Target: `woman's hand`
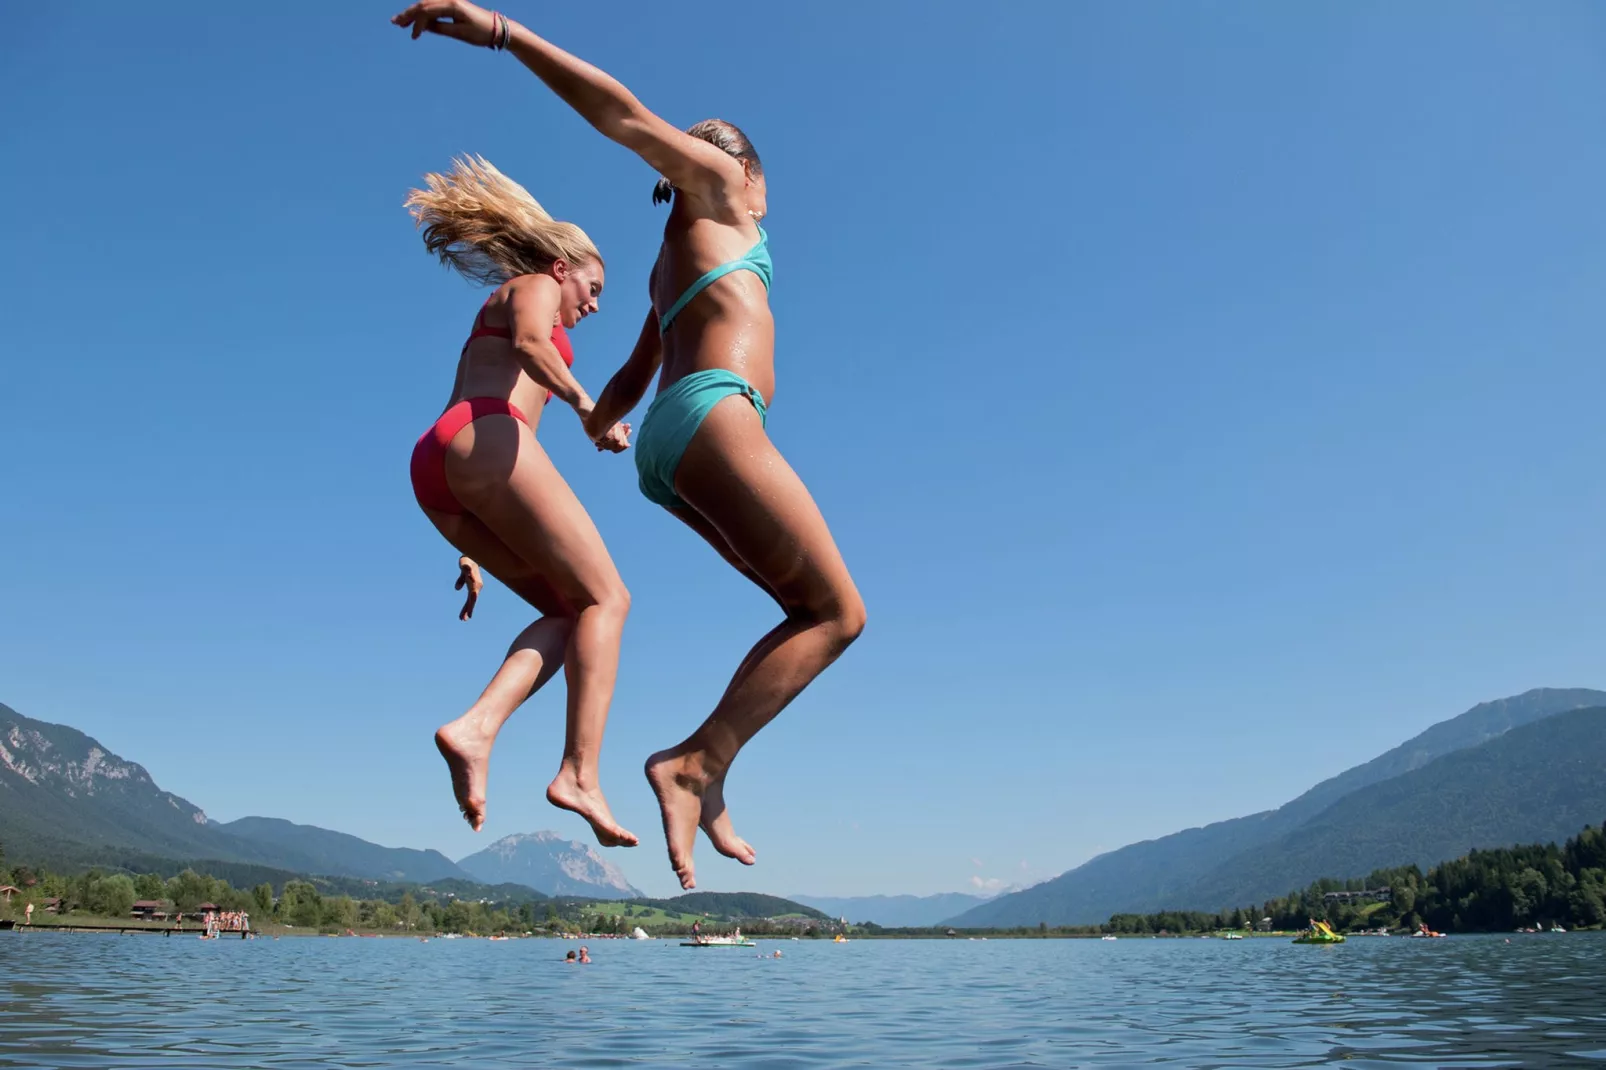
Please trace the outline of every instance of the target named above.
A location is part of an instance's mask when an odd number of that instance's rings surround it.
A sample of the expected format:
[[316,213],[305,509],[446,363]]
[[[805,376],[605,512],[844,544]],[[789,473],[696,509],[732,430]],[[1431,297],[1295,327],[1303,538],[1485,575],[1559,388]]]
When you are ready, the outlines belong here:
[[500,31],[493,13],[464,0],[421,0],[392,18],[393,24],[404,28],[411,27],[411,37],[416,40],[425,32],[454,38],[473,45],[490,47]]
[[620,422],[610,427],[604,434],[594,439],[597,449],[619,454],[629,448],[629,436],[631,429],[631,424]]
[[462,556],[459,560],[460,574],[454,588],[460,590],[467,588],[466,599],[459,618],[462,622],[471,619],[479,594],[483,587],[483,582],[479,568],[475,562],[466,556]]

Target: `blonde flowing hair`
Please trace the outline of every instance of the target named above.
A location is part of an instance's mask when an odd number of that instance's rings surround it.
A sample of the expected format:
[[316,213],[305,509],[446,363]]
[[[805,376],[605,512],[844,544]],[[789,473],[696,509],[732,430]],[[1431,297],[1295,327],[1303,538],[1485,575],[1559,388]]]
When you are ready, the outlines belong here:
[[412,189],[404,202],[422,231],[427,250],[472,282],[497,286],[517,276],[544,271],[560,258],[578,267],[603,259],[589,237],[575,224],[554,219],[522,186],[503,175],[482,156],[456,158],[448,174],[430,173],[424,179],[427,189]]

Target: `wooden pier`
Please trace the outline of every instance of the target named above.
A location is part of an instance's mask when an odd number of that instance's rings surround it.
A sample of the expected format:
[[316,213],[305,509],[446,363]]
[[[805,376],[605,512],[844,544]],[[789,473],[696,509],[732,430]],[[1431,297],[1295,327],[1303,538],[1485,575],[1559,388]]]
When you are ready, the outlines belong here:
[[[29,925],[8,920],[0,920],[0,930],[7,929],[35,932],[102,932],[122,934],[135,933],[172,936],[203,936],[208,931],[203,927],[190,927],[122,925],[115,923],[72,923],[37,925]],[[220,930],[216,931],[220,938],[251,938],[251,930]]]

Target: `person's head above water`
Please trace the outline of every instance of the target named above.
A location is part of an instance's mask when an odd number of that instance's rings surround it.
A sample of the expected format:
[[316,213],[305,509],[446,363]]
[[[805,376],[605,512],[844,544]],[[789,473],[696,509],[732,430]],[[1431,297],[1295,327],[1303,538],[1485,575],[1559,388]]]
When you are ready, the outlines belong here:
[[[760,158],[749,138],[734,124],[718,119],[707,119],[685,130],[688,135],[710,143],[741,163],[746,175],[748,211],[755,219],[762,219],[767,213],[767,186]],[[654,189],[653,199],[655,204],[672,201],[675,187],[666,179],[660,179]]]
[[413,189],[405,202],[422,231],[427,250],[471,281],[494,287],[523,274],[548,274],[561,285],[559,314],[566,329],[596,310],[605,279],[603,258],[589,237],[576,224],[553,219],[522,186],[503,175],[483,157],[457,158],[447,174],[432,173],[425,176],[426,189]]
[[576,951],[571,950],[567,953],[565,961],[571,963],[576,962]]

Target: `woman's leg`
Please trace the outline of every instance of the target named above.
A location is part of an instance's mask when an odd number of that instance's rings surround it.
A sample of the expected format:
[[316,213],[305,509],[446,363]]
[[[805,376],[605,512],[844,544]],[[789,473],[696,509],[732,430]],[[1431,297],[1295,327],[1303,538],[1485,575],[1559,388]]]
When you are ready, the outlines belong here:
[[[700,824],[716,851],[749,866],[756,862],[756,850],[735,832],[723,798],[724,776],[703,787]],[[786,606],[775,593],[730,547],[725,538],[711,522],[687,506],[670,507],[668,511],[705,539],[713,549],[735,569],[786,610]],[[752,649],[738,666],[726,691],[726,696],[745,677],[748,667],[767,645],[762,641]]]
[[471,826],[478,832],[484,824],[489,757],[498,732],[517,707],[544,685],[561,666],[574,622],[562,605],[529,566],[473,516],[445,514],[424,510],[447,541],[544,614],[516,637],[499,669],[478,699],[462,716],[438,729],[435,743],[449,766],[455,798]]
[[622,629],[629,609],[629,595],[590,517],[546,455],[527,426],[510,416],[488,416],[476,421],[455,438],[446,456],[446,482],[461,503],[544,582],[569,609],[573,622],[563,657],[569,687],[564,756],[559,771],[546,792],[549,802],[584,816],[604,846],[635,845],[637,838],[615,822],[598,782],[600,749],[616,677]]
[[865,626],[865,608],[826,524],[805,486],[769,441],[757,413],[746,399],[735,395],[720,402],[709,413],[686,450],[676,474],[675,491],[720,536],[726,549],[783,607],[787,618],[758,642],[742,662],[718,704],[704,723],[680,745],[651,756],[645,770],[660,804],[672,864],[685,889],[696,886],[692,854],[699,823],[740,860],[751,862],[752,849],[732,833],[721,790],[726,773],[739,750],[851,644]]

